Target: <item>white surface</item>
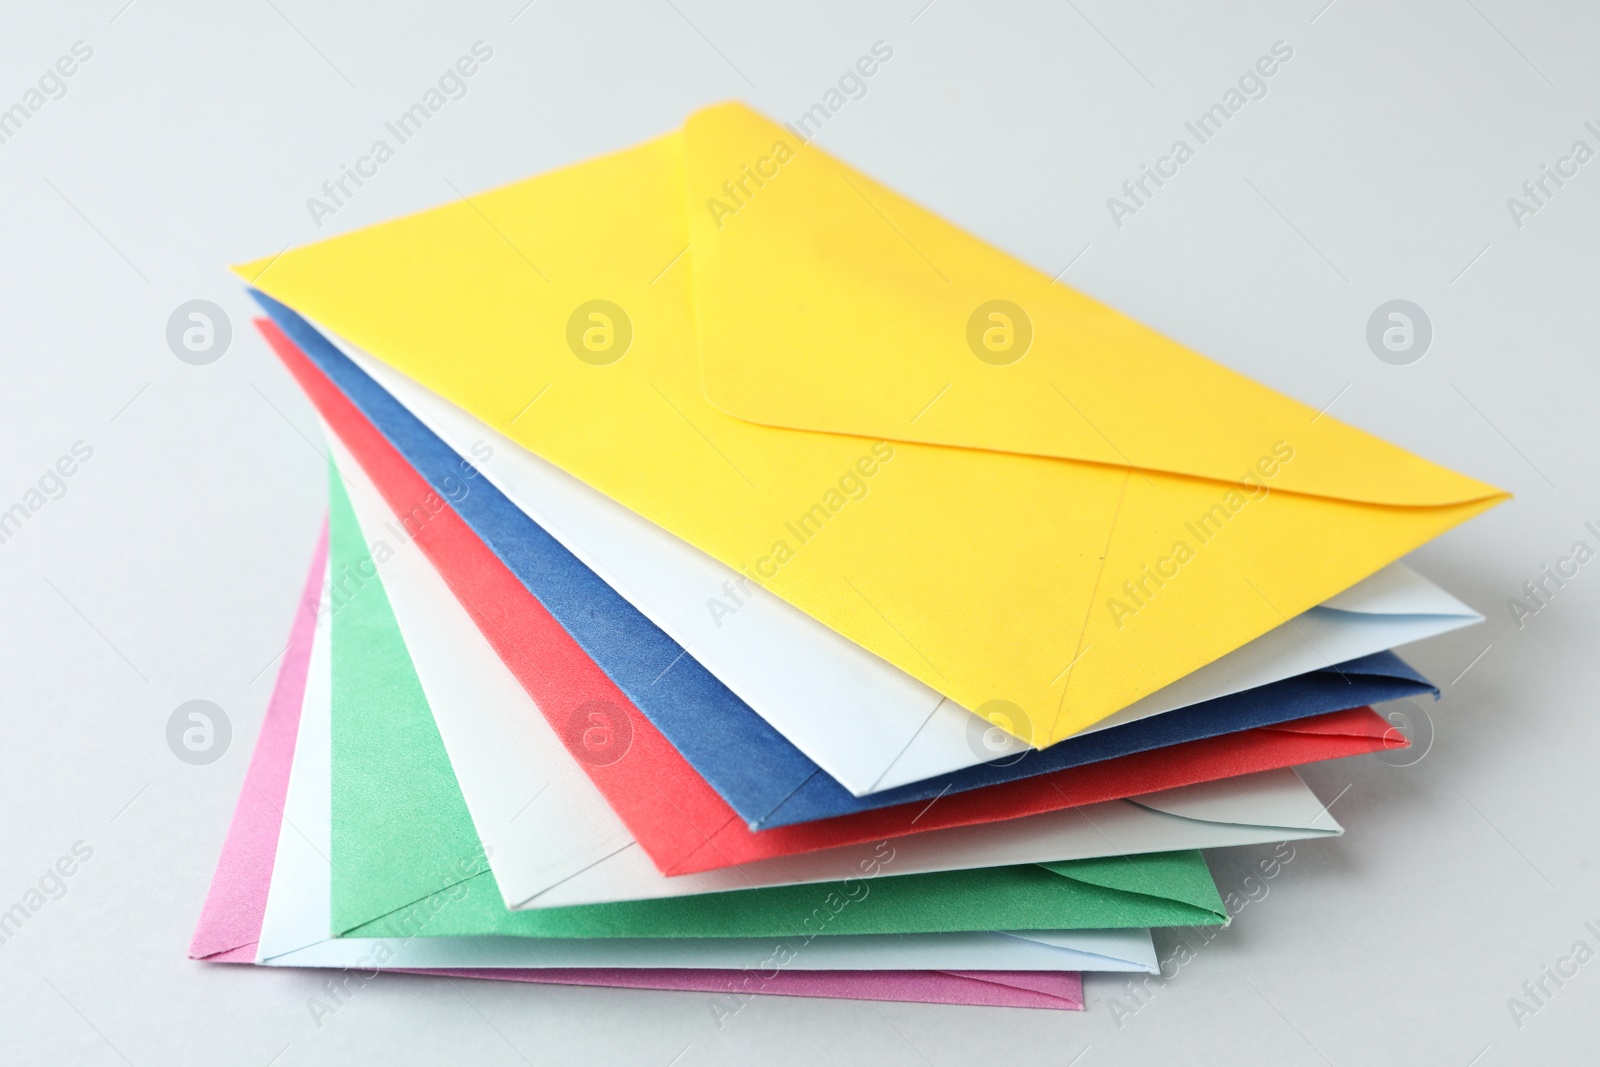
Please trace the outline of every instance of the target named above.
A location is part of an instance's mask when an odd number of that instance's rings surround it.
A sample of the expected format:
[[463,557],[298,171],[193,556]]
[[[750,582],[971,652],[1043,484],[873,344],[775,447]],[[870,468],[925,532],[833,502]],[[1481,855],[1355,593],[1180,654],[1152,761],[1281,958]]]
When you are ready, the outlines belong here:
[[368,962],[381,942],[394,954],[386,965],[397,968],[524,967],[760,968],[780,943],[794,956],[787,966],[796,970],[863,969],[1037,970],[1156,971],[1154,951],[1147,929],[822,937],[811,940],[732,939],[552,939],[509,937],[330,938],[331,916],[331,630],[326,624],[318,624],[298,734],[295,763],[283,811],[266,917],[256,960],[280,966],[358,967]]
[[[705,605],[742,578],[737,572],[574,478],[325,329],[326,335],[463,458],[481,441],[493,451],[480,468],[496,487],[678,643],[820,767],[858,796],[962,769],[1029,747],[997,730],[984,730],[975,746],[971,713],[761,587],[749,585],[738,612],[715,618]],[[1339,610],[1318,606],[1083,731],[1119,725],[1388,649],[1481,621],[1481,616],[1401,564],[1385,568],[1335,598]]]
[[[0,749],[0,904],[8,908],[80,839],[95,855],[0,950],[0,1061],[135,1064],[455,1063],[784,1064],[966,1065],[1098,1064],[1467,1065],[1582,1063],[1591,1056],[1600,980],[1592,962],[1517,1028],[1506,1005],[1598,920],[1600,563],[1591,562],[1520,630],[1505,603],[1600,520],[1596,271],[1600,178],[1594,160],[1517,230],[1505,201],[1566,151],[1600,109],[1599,12],[1578,3],[1109,4],[893,3],[588,5],[509,2],[401,8],[288,0],[223,6],[180,0],[12,6],[0,42],[0,101],[10,104],[81,37],[95,56],[0,152],[1,502],[8,507],[80,438],[95,455],[0,551],[0,657],[6,742]],[[1366,758],[1307,770],[1348,834],[1309,844],[1135,1015],[1120,979],[1090,978],[1085,1014],[761,998],[717,1026],[708,994],[518,987],[394,976],[365,986],[319,1028],[306,1005],[330,975],[205,967],[184,959],[298,598],[326,494],[312,410],[248,324],[254,308],[222,266],[470,193],[659,134],[701,104],[736,96],[791,122],[880,38],[895,56],[824,128],[819,143],[954,220],[1164,332],[1328,413],[1519,495],[1408,560],[1490,620],[1406,652],[1444,686],[1430,754],[1410,768]],[[472,84],[317,230],[305,204],[479,37],[496,53]],[[1271,84],[1118,230],[1105,203],[1279,38],[1296,51]],[[1436,327],[1432,351],[1409,368],[1379,363],[1363,339],[1372,309],[1394,297],[1421,303]],[[180,364],[163,339],[172,309],[195,297],[220,302],[233,319],[233,347],[208,367]],[[182,765],[165,746],[165,723],[179,703],[213,699],[233,718],[233,746],[210,767]],[[1221,886],[1232,892],[1272,845],[1212,853]]]
[[[873,869],[886,876],[1329,836],[1341,828],[1291,770],[1261,773],[1200,787],[1052,812],[992,825],[957,827],[894,839],[892,863],[876,863],[877,842],[671,878],[661,875],[581,768],[414,541],[399,548],[377,568],[403,635],[507,908],[532,908],[657,898],[768,886],[842,880]],[[391,508],[343,444],[326,430],[366,543],[400,525]]]

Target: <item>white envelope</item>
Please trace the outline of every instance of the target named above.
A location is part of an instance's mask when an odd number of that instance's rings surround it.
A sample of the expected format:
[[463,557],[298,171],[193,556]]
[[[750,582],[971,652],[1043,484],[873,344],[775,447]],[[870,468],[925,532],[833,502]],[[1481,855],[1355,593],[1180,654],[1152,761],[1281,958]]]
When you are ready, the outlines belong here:
[[[994,933],[908,935],[840,935],[803,942],[780,940],[709,939],[563,940],[556,939],[423,937],[404,939],[331,938],[296,951],[256,961],[274,966],[370,969],[376,955],[385,969],[496,968],[599,968],[766,970],[786,952],[793,954],[782,967],[792,970],[941,970],[1159,972],[1148,930],[1049,932],[1046,936]],[[381,945],[389,951],[387,958],[377,955]]]
[[[382,581],[507,908],[525,909],[718,892],[757,887],[843,880],[870,866],[877,844],[862,844],[670,878],[658,872],[416,544],[405,544],[380,566]],[[882,867],[886,876],[1299,839],[1337,834],[1343,831],[1292,770],[1282,769],[990,824],[949,828],[893,839],[893,860]],[[335,435],[330,443],[358,521],[369,532],[397,522],[386,501]]]
[[765,968],[781,947],[793,955],[783,966],[802,970],[944,970],[1157,971],[1156,955],[1147,929],[875,936],[842,935],[818,937],[811,941],[766,939],[551,939],[504,937],[331,938],[331,924],[331,697],[330,628],[325,617],[316,628],[296,745],[256,961],[274,966],[370,968],[380,962],[386,968],[490,968],[609,967],[726,969]]
[[[462,457],[476,457],[473,443],[488,444],[493,454],[479,467],[500,491],[689,653],[795,746],[854,795],[861,796],[969,767],[1028,747],[1017,739],[980,727],[974,744],[974,715],[691,545],[591,488],[325,329],[321,332]],[[1093,726],[1098,730],[1256,687],[1480,622],[1479,614],[1403,566],[1395,563],[1338,596]],[[523,418],[539,417],[536,403]]]

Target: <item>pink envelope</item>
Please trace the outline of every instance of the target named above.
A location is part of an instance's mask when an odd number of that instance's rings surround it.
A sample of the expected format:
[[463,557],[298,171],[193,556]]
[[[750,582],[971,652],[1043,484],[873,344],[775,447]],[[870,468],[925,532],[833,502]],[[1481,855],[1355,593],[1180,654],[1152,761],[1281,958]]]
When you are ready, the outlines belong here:
[[[188,955],[208,962],[253,963],[265,909],[294,750],[327,554],[327,529],[324,523],[276,682]],[[1083,1010],[1082,976],[1076,972],[782,971],[767,979],[748,971],[671,969],[564,968],[560,969],[463,969],[403,972],[531,983],[693,991],[740,996],[752,994]]]

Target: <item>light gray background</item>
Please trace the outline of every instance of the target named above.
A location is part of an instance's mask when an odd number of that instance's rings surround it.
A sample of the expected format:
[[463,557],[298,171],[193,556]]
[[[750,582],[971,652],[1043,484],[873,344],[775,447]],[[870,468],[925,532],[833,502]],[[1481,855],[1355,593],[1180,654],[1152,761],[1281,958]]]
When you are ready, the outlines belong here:
[[[1600,922],[1595,645],[1600,561],[1588,566],[1520,629],[1505,602],[1598,521],[1594,248],[1600,233],[1600,160],[1591,162],[1519,229],[1505,202],[1600,120],[1594,52],[1600,12],[1574,2],[1313,0],[1291,3],[1006,5],[957,0],[767,6],[678,0],[422,5],[102,0],[84,5],[10,5],[0,39],[0,108],[11,105],[80,38],[94,56],[0,152],[0,510],[81,438],[94,456],[0,551],[0,804],[0,910],[81,838],[95,855],[0,951],[0,1061],[108,1064],[396,1062],[535,1063],[1081,1063],[1490,1064],[1574,1062],[1593,1046],[1600,1010],[1600,962],[1591,962],[1518,1028],[1506,1001]],[[248,324],[253,309],[225,265],[539,172],[668,131],[695,107],[731,96],[792,120],[880,38],[895,56],[825,128],[820,144],[1006,249],[1235,368],[1358,426],[1514,491],[1518,499],[1421,550],[1411,562],[1488,614],[1489,623],[1410,651],[1443,688],[1430,755],[1406,769],[1363,758],[1307,772],[1349,831],[1344,839],[1306,844],[1260,899],[1130,1018],[1122,981],[1090,979],[1087,1014],[761,998],[718,1030],[708,996],[382,978],[318,1029],[306,1005],[323,975],[200,966],[184,956],[265,703],[325,499],[312,411]],[[480,38],[495,49],[465,98],[451,103],[319,232],[305,203]],[[1294,58],[1149,204],[1117,228],[1105,203],[1278,39]],[[213,366],[180,363],[163,338],[171,310],[194,297],[218,301],[233,318],[233,347]],[[234,746],[210,767],[181,764],[164,742],[168,715],[193,698],[216,700],[233,719]],[[1397,297],[1426,308],[1436,336],[1424,359],[1404,368],[1379,362],[1363,339],[1371,310]],[[1211,857],[1222,887],[1235,888],[1260,851]]]

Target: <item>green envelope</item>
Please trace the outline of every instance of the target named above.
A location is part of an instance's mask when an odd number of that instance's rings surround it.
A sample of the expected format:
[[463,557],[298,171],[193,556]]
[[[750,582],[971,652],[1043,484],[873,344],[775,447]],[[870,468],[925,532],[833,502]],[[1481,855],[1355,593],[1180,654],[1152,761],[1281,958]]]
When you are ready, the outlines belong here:
[[[368,549],[337,472],[330,466],[330,564],[335,586],[345,588],[332,617],[332,935],[356,937],[508,935],[553,938],[732,937],[809,937],[815,935],[1128,928],[1225,924],[1228,916],[1201,854],[1192,851],[854,880],[640,901],[514,912],[505,908],[379,577],[366,578]],[[893,840],[878,846],[887,857]]]

